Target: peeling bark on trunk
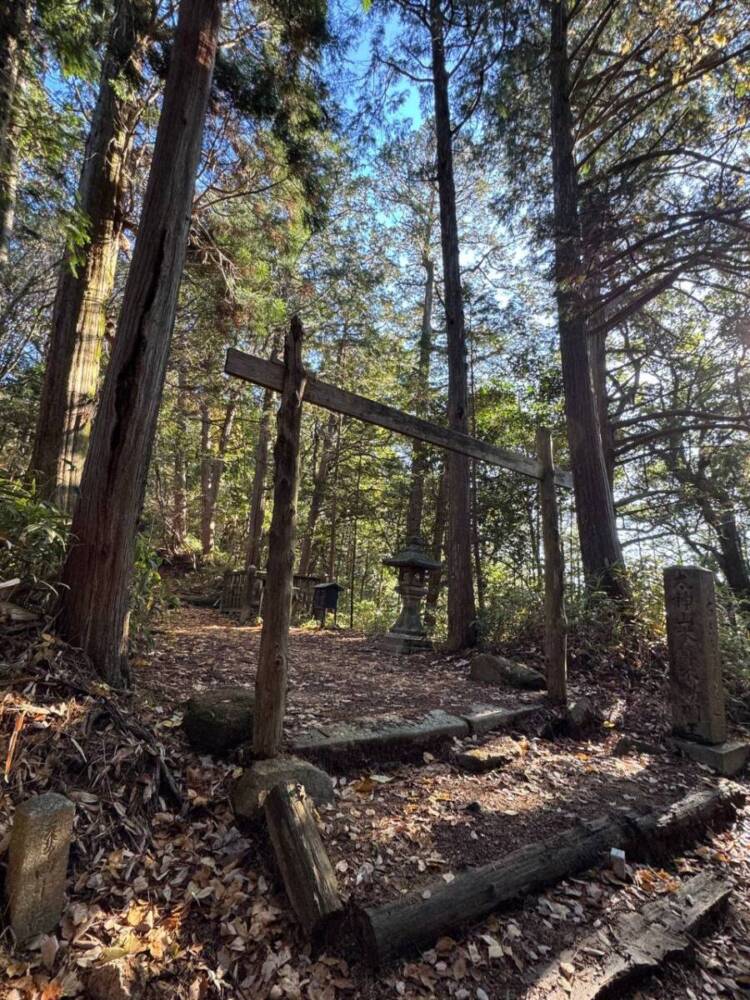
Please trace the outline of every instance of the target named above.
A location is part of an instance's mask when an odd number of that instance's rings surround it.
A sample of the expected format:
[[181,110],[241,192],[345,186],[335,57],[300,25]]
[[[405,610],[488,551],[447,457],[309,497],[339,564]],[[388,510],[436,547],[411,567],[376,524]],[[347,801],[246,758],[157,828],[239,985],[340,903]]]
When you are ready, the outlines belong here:
[[105,680],[114,685],[121,685],[127,651],[129,598],[136,534],[163,387],[189,230],[193,194],[218,39],[221,0],[182,0],[137,242],[127,280],[115,342],[102,393],[101,405],[85,466],[81,490],[72,525],[73,543],[61,575],[65,588],[58,627],[67,641],[83,648]]
[[78,188],[78,204],[88,223],[87,244],[66,253],[60,267],[30,473],[36,477],[42,493],[66,510],[72,510],[77,497],[96,404],[96,395],[106,323],[106,311],[113,289],[122,224],[122,205],[128,184],[128,165],[139,107],[134,91],[148,43],[154,17],[153,0],[120,0],[114,14]]
[[[451,429],[468,433],[468,390],[463,299],[461,282],[449,94],[449,81],[445,60],[442,0],[430,0],[432,66],[437,154],[437,172],[439,196],[449,377],[448,400],[448,418]],[[448,591],[448,648],[454,650],[474,645],[476,641],[475,612],[471,559],[470,516],[470,469],[468,456],[451,451],[446,456],[448,487],[448,537],[447,554],[449,586]]]
[[621,547],[617,533],[614,508],[602,447],[590,364],[581,260],[581,238],[578,205],[578,190],[573,141],[573,123],[569,97],[569,69],[567,45],[567,4],[564,0],[552,4],[550,63],[551,113],[555,239],[555,279],[568,437],[570,447],[579,533],[584,570],[588,585],[602,587],[614,597],[625,598],[628,592]]

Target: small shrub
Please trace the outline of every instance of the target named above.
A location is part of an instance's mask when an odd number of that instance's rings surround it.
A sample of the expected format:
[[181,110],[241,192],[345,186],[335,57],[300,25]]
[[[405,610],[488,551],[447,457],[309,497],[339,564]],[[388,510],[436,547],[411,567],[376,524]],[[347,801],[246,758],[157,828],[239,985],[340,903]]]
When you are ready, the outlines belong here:
[[53,505],[39,498],[34,488],[25,486],[17,480],[0,476],[0,580],[19,578],[21,583],[13,592],[14,599],[22,599],[24,604],[40,611],[49,610],[59,591],[59,576],[67,546],[69,523],[67,515]]

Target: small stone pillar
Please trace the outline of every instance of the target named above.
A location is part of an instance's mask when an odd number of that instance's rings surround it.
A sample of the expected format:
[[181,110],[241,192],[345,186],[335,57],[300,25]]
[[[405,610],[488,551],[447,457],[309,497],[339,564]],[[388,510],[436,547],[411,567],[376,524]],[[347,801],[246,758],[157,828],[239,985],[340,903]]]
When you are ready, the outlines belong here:
[[691,566],[672,566],[664,570],[665,596],[669,652],[673,731],[678,736],[708,744],[719,744],[725,740],[727,732],[716,609],[714,576],[710,571]]
[[5,889],[10,925],[18,944],[23,944],[37,935],[51,931],[59,922],[64,903],[67,868],[74,816],[74,805],[68,798],[55,793],[47,793],[27,800],[19,805],[15,812],[10,840]]
[[407,540],[405,548],[391,558],[383,560],[383,565],[397,568],[399,577],[396,589],[401,597],[402,605],[401,613],[382,641],[383,647],[398,653],[410,653],[432,648],[432,644],[427,637],[421,615],[421,603],[427,592],[426,579],[429,572],[441,569],[441,564],[426,555],[424,540],[418,536],[412,536]]

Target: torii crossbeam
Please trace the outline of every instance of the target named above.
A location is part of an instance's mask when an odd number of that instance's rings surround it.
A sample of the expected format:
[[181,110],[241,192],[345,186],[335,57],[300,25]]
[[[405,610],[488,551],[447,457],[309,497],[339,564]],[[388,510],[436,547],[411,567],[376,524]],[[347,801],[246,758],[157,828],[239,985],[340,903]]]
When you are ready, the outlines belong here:
[[255,688],[254,752],[259,758],[276,756],[281,748],[286,700],[289,615],[291,601],[299,443],[302,403],[308,402],[538,480],[540,485],[545,557],[545,648],[549,694],[564,705],[566,698],[566,648],[562,562],[555,485],[572,487],[571,473],[554,468],[550,433],[540,429],[537,434],[537,459],[482,442],[470,436],[405,413],[394,408],[335,387],[308,375],[302,365],[302,323],[294,316],[285,340],[284,365],[229,348],[225,363],[225,373],[281,393],[282,399],[277,420],[277,441],[275,451],[274,507],[270,531],[270,549],[267,576],[270,600],[269,615],[264,615]]
[[[544,469],[539,461],[520,452],[504,449],[404,412],[393,407],[341,389],[317,379],[308,373],[304,395],[304,401],[442,448],[461,453],[477,460],[539,480],[543,477]],[[283,381],[284,369],[281,363],[268,360],[230,348],[226,354],[225,373],[281,393]],[[572,477],[569,471],[555,468],[555,484],[562,487],[572,488]]]

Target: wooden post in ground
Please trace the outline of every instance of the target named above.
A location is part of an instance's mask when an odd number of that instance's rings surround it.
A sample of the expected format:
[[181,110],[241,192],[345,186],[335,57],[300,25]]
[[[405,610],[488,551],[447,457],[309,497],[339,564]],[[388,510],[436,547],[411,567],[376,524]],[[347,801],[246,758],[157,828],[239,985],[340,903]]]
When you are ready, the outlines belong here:
[[277,417],[277,437],[274,449],[274,503],[269,538],[269,551],[264,599],[264,612],[255,689],[254,736],[254,754],[260,758],[274,757],[278,752],[281,744],[286,701],[288,640],[293,584],[294,546],[299,465],[299,446],[303,396],[306,382],[302,359],[303,326],[296,315],[291,321],[284,348],[284,376],[281,402]]
[[545,629],[544,644],[548,693],[551,700],[563,704],[567,704],[567,625],[564,606],[564,563],[559,531],[559,517],[555,485],[555,471],[550,430],[538,428],[536,434],[537,456],[542,468],[540,483],[540,497],[544,556],[544,609]]

